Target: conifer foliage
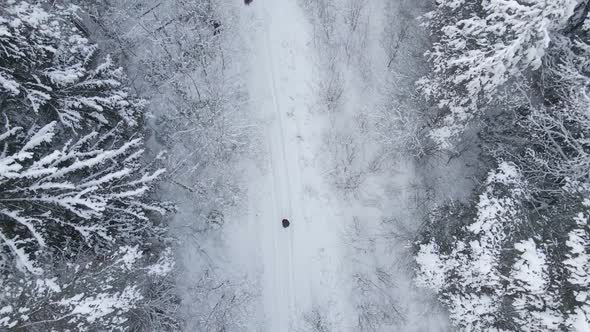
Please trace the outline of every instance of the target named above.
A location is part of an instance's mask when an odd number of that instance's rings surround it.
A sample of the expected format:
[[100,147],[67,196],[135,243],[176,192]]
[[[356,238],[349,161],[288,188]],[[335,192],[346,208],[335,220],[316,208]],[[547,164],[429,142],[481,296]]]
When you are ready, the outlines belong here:
[[417,283],[436,292],[451,314],[452,323],[462,331],[588,331],[590,327],[588,260],[590,256],[590,229],[588,223],[590,200],[589,116],[590,58],[589,2],[580,0],[523,1],[499,0],[464,1],[440,1],[436,9],[425,17],[435,41],[429,55],[434,72],[420,82],[421,89],[434,101],[432,136],[442,149],[454,149],[464,131],[470,130],[478,133],[479,156],[485,176],[468,202],[444,202],[431,214],[416,245]]
[[116,66],[108,55],[100,55],[97,46],[91,43],[76,15],[76,7],[51,7],[31,2],[10,0],[0,5],[0,207],[0,328],[31,331],[66,331],[173,330],[178,327],[175,317],[176,299],[171,289],[169,276],[174,264],[164,235],[166,230],[161,217],[170,209],[152,198],[154,185],[165,169],[157,168],[158,159],[148,164],[143,160],[142,109],[144,102],[129,93],[122,70]]
[[51,13],[47,12],[40,6],[24,2],[10,2],[3,7],[0,25],[0,89],[4,96],[3,107],[5,112],[22,110],[23,104],[27,105],[27,119],[38,116],[40,112],[57,119],[66,127],[78,128],[89,122],[105,124],[118,118],[123,120],[129,125],[136,125],[143,101],[130,97],[123,84],[123,72],[115,66],[109,57],[101,60],[97,59],[98,47],[90,42],[83,31],[73,23],[77,21],[75,13],[76,8],[62,8]]
[[430,29],[435,39],[432,49],[426,54],[432,65],[432,75],[423,78],[419,85],[424,93],[434,101],[441,109],[440,126],[432,131],[432,136],[441,144],[448,147],[449,141],[462,133],[469,122],[480,116],[487,104],[497,97],[500,89],[508,86],[516,80],[522,80],[529,70],[538,70],[542,65],[544,56],[550,46],[554,36],[568,27],[579,0],[528,0],[524,1],[504,0],[485,0],[479,1],[457,0],[439,1],[436,9],[425,16],[425,23]]

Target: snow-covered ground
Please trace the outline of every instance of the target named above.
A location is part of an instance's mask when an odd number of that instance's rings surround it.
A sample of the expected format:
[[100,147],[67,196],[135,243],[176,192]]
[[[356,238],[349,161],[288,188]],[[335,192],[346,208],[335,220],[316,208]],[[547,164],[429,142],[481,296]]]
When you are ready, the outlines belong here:
[[[255,317],[246,318],[249,330],[273,331],[356,331],[366,328],[377,331],[437,331],[441,317],[433,315],[428,304],[429,298],[414,289],[408,264],[407,238],[391,236],[393,232],[402,230],[389,228],[388,220],[400,218],[405,223],[415,222],[407,205],[414,193],[411,189],[415,176],[410,163],[393,160],[382,162],[380,142],[372,133],[380,106],[385,98],[388,60],[381,44],[381,37],[388,23],[383,2],[357,4],[348,0],[349,7],[327,6],[338,22],[344,16],[344,26],[327,27],[325,21],[315,18],[313,4],[302,1],[278,0],[257,0],[240,10],[240,37],[246,46],[240,72],[249,93],[248,109],[259,134],[257,147],[243,164],[247,193],[246,202],[231,213],[233,221],[224,226],[225,240],[230,248],[228,266],[234,275],[247,274],[246,280],[256,280],[260,293],[259,301],[254,301]],[[331,86],[342,89],[339,99],[327,106],[326,97]],[[347,10],[358,15],[358,25],[346,20]],[[281,224],[283,217],[291,220],[291,227],[284,229]],[[331,31],[339,35],[324,38]]]
[[[310,104],[315,96],[313,85],[315,65],[311,28],[297,2],[286,0],[256,0],[243,11],[244,38],[249,46],[249,67],[247,71],[252,113],[264,135],[261,140],[262,159],[258,167],[252,167],[247,175],[249,185],[247,218],[249,231],[242,233],[241,239],[256,247],[260,259],[262,295],[262,314],[260,319],[266,331],[310,330],[305,324],[312,320],[313,312],[330,308],[328,317],[323,318],[341,327],[347,326],[349,293],[340,282],[342,251],[339,207],[318,164],[318,147],[326,123],[310,114]],[[291,220],[291,227],[284,229],[281,224],[283,217]],[[245,244],[236,244],[236,250],[244,250]]]

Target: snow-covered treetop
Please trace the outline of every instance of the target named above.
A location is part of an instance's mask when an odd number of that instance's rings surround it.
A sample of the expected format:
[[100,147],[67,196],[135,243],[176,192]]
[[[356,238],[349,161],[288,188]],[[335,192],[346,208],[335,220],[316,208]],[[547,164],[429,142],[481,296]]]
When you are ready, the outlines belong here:
[[422,91],[437,102],[439,108],[449,110],[439,127],[432,132],[432,137],[444,147],[450,147],[449,142],[463,131],[466,124],[479,115],[500,88],[527,71],[539,69],[547,49],[552,41],[552,36],[565,28],[580,0],[528,0],[524,1],[506,0],[485,0],[467,3],[462,0],[439,1],[437,9],[425,16],[426,23],[431,29],[437,40],[427,54],[433,66],[434,73],[418,82]]
[[116,122],[122,120],[132,126],[137,124],[139,111],[143,105],[142,101],[129,95],[127,88],[121,85],[125,78],[120,68],[116,67],[108,56],[101,61],[97,61],[97,46],[91,43],[80,29],[72,28],[71,20],[75,15],[75,8],[63,8],[50,13],[38,5],[31,4],[25,1],[17,2],[12,1],[10,6],[0,6],[0,92],[6,95],[11,103],[7,110],[14,108],[20,109],[26,104],[26,112],[33,112],[49,118],[58,120],[67,127],[79,128],[87,122],[105,124],[110,120]]
[[160,276],[169,272],[173,265],[170,249],[166,249],[155,264],[150,263],[149,256],[136,246],[122,246],[97,260],[90,256],[83,254],[76,258],[57,263],[51,276],[24,275],[18,278],[9,279],[0,284],[0,290],[4,296],[0,300],[0,329],[27,329],[39,324],[39,318],[44,319],[44,331],[127,331],[129,323],[127,313],[142,305],[142,301],[152,299],[145,299],[141,289],[137,284],[138,279],[154,277],[153,271],[160,271]]
[[17,263],[23,270],[33,273],[41,273],[31,259],[29,253],[41,250],[47,245],[48,237],[55,238],[47,232],[55,226],[65,233],[68,228],[88,243],[97,236],[107,241],[112,241],[111,235],[113,231],[109,214],[116,214],[120,224],[128,217],[149,224],[145,211],[151,210],[163,213],[164,209],[142,202],[152,183],[165,170],[161,169],[151,172],[142,168],[140,161],[142,141],[139,137],[117,146],[113,146],[108,134],[89,133],[77,140],[68,140],[58,149],[43,152],[43,148],[50,144],[55,138],[55,121],[27,134],[20,128],[7,126],[0,135],[0,216],[12,226],[9,231],[0,231],[0,238],[16,259]]
[[155,165],[160,160],[144,161],[144,138],[141,126],[143,102],[128,91],[125,75],[109,56],[99,57],[97,46],[91,43],[80,19],[76,17],[76,7],[62,7],[42,1],[24,1],[6,0],[0,6],[0,195],[0,330],[81,331],[178,330],[178,321],[174,314],[176,297],[170,290],[169,276],[174,266],[164,221],[158,217],[168,211],[167,205],[152,198],[154,184],[164,171]]

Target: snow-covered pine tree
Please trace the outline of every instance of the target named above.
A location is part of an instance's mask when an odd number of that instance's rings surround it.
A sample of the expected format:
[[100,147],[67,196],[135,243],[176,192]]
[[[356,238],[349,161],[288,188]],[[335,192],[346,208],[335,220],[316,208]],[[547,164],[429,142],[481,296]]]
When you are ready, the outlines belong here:
[[455,0],[438,0],[436,9],[425,16],[425,23],[431,31],[434,42],[432,48],[427,54],[433,69],[432,74],[422,79],[419,83],[422,92],[432,100],[441,112],[436,127],[430,135],[443,147],[452,148],[451,142],[464,131],[466,126],[475,118],[481,116],[498,95],[500,89],[511,86],[515,82],[526,80],[530,72],[541,68],[543,59],[555,36],[567,28],[581,1],[577,0],[531,0],[523,1],[501,0],[481,0],[477,1]]
[[65,331],[178,330],[177,319],[174,312],[178,304],[169,275],[173,265],[164,223],[160,216],[169,209],[152,197],[155,181],[164,171],[155,166],[159,158],[147,164],[143,158],[142,112],[143,101],[129,94],[122,70],[116,67],[108,56],[99,57],[97,46],[92,44],[74,18],[75,8],[50,6],[44,2],[11,1],[0,4],[0,104],[2,108],[0,143],[0,286],[4,295],[0,299],[0,327],[28,331]]
[[[530,186],[523,177],[522,172],[512,164],[502,162],[496,171],[491,171],[481,194],[477,198],[474,212],[461,212],[465,209],[441,209],[442,213],[435,213],[423,240],[419,241],[416,254],[417,270],[416,283],[437,292],[441,301],[448,307],[452,323],[461,331],[584,331],[589,323],[587,296],[589,281],[585,262],[588,258],[588,229],[587,220],[584,213],[575,218],[575,224],[556,219],[552,221],[564,223],[552,227],[571,230],[565,246],[559,241],[560,234],[542,225],[547,222],[545,217],[540,218],[529,210]],[[440,226],[453,229],[445,234],[440,234]],[[572,205],[576,198],[570,198]]]
[[[75,17],[75,7],[56,8],[52,13],[44,10],[42,6],[24,1],[11,1],[0,7],[0,90],[3,96],[2,105],[4,113],[16,115],[10,118],[18,123],[26,120],[56,118],[66,127],[79,128],[86,123],[106,124],[121,119],[129,125],[138,125],[138,111],[142,105],[142,101],[129,95],[128,90],[123,84],[124,76],[121,69],[115,66],[108,56],[99,60],[97,46],[91,43],[85,33],[73,24]],[[24,104],[27,112],[22,113]]]
[[[422,87],[444,112],[433,133],[443,146],[452,147],[452,142],[474,118],[479,117],[478,132],[480,159],[492,168],[474,200],[460,205],[461,209],[454,209],[452,204],[442,206],[434,213],[417,249],[418,282],[437,291],[441,299],[450,309],[453,323],[461,329],[521,331],[586,331],[589,321],[586,295],[588,284],[584,267],[590,244],[587,226],[590,164],[589,151],[590,122],[588,116],[589,48],[588,1],[490,1],[442,1],[436,10],[426,17],[435,34],[435,45],[430,54],[436,72],[422,81]],[[496,277],[476,278],[482,257]],[[510,165],[518,181],[500,181],[506,165]],[[473,315],[474,309],[484,305],[493,305],[492,315]],[[483,208],[495,205],[499,208],[488,212]],[[494,287],[489,287],[490,280],[500,280]]]
[[23,128],[6,126],[0,137],[3,152],[0,156],[0,213],[4,222],[0,238],[16,259],[16,264],[31,273],[38,274],[42,272],[34,263],[34,256],[46,248],[58,248],[66,240],[75,240],[85,242],[90,246],[105,242],[116,242],[118,236],[132,236],[141,237],[140,230],[153,228],[145,210],[164,212],[162,208],[146,202],[146,194],[152,183],[164,170],[147,171],[143,169],[139,159],[141,155],[141,138],[136,138],[118,146],[113,146],[113,131],[101,134],[92,132],[78,139],[67,140],[60,149],[46,151],[47,146],[55,140],[56,122],[52,122],[37,130],[23,133]]
[[[457,213],[449,209],[453,230],[442,237],[433,235],[420,244],[416,258],[418,265],[417,285],[430,288],[437,292],[441,301],[448,306],[452,323],[462,331],[492,331],[496,328],[506,328],[509,318],[505,315],[506,279],[505,262],[509,259],[506,254],[514,240],[511,231],[517,223],[524,222],[519,200],[524,195],[522,178],[513,164],[501,163],[496,171],[490,173],[487,179],[485,188],[479,196],[475,212]],[[468,222],[462,218],[474,218]],[[435,232],[436,225],[432,225],[432,231]]]
[[[142,331],[178,331],[178,326],[174,312],[177,305],[173,290],[169,288],[170,283],[156,281],[167,276],[173,267],[173,263],[170,251],[164,251],[159,259],[139,249],[139,246],[122,246],[109,254],[98,257],[89,249],[66,245],[63,250],[69,252],[51,258],[52,273],[36,278],[28,278],[12,270],[19,278],[5,278],[0,286],[3,296],[0,312],[0,328],[18,331],[123,331],[127,330]],[[76,251],[75,257],[69,254]]]

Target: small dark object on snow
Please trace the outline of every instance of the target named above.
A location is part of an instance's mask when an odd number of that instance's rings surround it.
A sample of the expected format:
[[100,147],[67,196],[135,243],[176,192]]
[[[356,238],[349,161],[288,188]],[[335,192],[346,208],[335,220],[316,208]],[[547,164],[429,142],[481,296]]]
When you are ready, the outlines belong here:
[[289,220],[285,219],[283,219],[282,222],[282,226],[285,228],[289,227],[290,223]]
[[211,20],[210,23],[212,24],[213,30],[213,35],[215,36],[219,34],[221,30],[221,23],[219,21],[215,20]]
[[244,0],[244,2],[247,6],[248,5],[254,0]]

